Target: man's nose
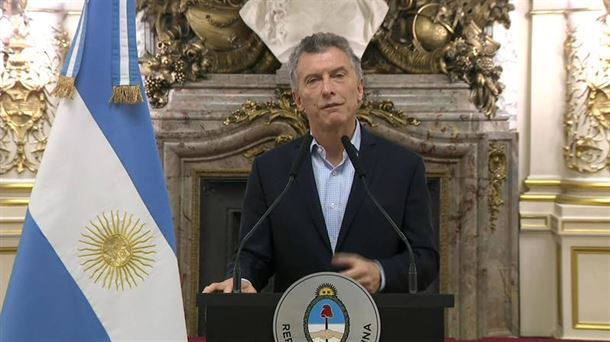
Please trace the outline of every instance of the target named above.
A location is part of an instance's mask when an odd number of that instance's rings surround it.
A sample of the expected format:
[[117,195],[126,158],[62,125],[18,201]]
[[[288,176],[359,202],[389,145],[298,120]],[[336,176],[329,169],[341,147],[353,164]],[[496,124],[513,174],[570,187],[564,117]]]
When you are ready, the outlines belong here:
[[322,80],[322,95],[327,96],[333,95],[334,93],[334,87],[331,81],[331,78],[327,76],[324,76]]

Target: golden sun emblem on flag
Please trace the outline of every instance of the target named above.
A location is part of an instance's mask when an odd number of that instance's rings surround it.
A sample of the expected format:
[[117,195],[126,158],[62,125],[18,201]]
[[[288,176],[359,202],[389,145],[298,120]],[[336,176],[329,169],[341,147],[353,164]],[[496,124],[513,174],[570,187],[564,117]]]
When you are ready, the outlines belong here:
[[130,214],[111,211],[109,215],[103,213],[89,222],[81,236],[79,252],[78,256],[81,261],[81,265],[95,283],[100,283],[103,288],[120,290],[124,290],[126,285],[133,289],[140,282],[144,281],[155,261],[153,257],[155,253],[154,235],[140,219],[136,219]]

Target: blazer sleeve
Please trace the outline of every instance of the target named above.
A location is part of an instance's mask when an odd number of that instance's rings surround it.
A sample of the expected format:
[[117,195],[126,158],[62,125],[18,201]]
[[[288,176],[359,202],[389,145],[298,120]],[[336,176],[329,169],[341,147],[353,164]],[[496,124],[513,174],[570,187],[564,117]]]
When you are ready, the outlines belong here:
[[[424,163],[421,157],[417,156],[417,160],[413,169],[407,189],[405,205],[401,228],[412,246],[415,258],[418,277],[418,292],[425,289],[438,277],[439,263],[439,255],[435,244],[431,218],[430,197],[427,186]],[[405,246],[404,251],[390,258],[379,260],[383,268],[386,279],[386,285],[383,292],[408,292],[408,272],[410,261],[408,251]]]
[[[264,288],[273,272],[273,259],[272,234],[268,219],[267,218],[245,244],[240,257],[242,277],[251,281],[254,287],[259,291]],[[252,166],[252,170],[248,179],[242,209],[242,214],[240,226],[240,241],[242,241],[245,235],[252,229],[254,225],[267,209],[268,205],[259,171],[259,163],[256,159]],[[228,276],[232,276],[233,264],[236,260],[233,260],[228,269]]]

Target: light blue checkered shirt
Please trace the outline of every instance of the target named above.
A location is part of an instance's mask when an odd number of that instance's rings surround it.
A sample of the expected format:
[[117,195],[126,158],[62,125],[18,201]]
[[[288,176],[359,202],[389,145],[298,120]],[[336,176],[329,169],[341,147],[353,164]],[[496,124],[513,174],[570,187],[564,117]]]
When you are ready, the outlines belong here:
[[[332,250],[335,251],[336,246],[344,214],[354,178],[355,170],[344,150],[341,162],[335,168],[326,158],[326,151],[314,138],[311,143],[312,161],[313,172],[319,196],[321,206]],[[358,151],[360,149],[361,139],[361,131],[360,124],[357,123],[351,142]],[[381,291],[385,286],[385,275],[380,263],[376,262],[380,270],[381,276]]]
[[[354,177],[355,170],[344,150],[341,162],[335,168],[326,158],[326,151],[314,138],[311,145],[312,157],[312,166],[320,202],[332,249],[334,251],[336,247],[338,237]],[[361,131],[358,123],[350,142],[359,150],[361,138]]]

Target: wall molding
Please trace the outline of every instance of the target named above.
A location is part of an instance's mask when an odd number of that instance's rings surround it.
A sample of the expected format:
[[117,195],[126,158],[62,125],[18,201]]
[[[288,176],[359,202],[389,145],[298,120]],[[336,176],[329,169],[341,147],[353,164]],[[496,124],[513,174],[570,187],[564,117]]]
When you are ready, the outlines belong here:
[[520,231],[550,231],[549,215],[534,214],[520,214]]
[[606,254],[610,255],[610,247],[572,247],[570,252],[571,262],[571,283],[572,287],[571,289],[572,311],[572,327],[576,330],[610,330],[610,322],[606,323],[601,323],[581,322],[580,319],[579,305],[578,286],[578,256],[585,254]]
[[29,204],[29,198],[2,198],[4,199],[0,199],[0,206],[6,206],[10,207],[21,206],[28,206]]
[[545,188],[554,187],[552,188],[558,187],[564,190],[603,190],[610,191],[610,181],[606,182],[598,181],[593,182],[585,181],[568,180],[554,179],[527,179],[523,182],[527,188],[538,188],[540,187]]
[[578,12],[596,12],[603,11],[603,8],[589,7],[582,7],[578,8],[574,8],[556,9],[539,9],[531,10],[527,13],[529,16],[548,15],[563,15]]
[[10,192],[17,191],[21,192],[26,191],[31,192],[34,183],[30,183],[16,182],[14,183],[0,183],[0,191],[5,191]]

